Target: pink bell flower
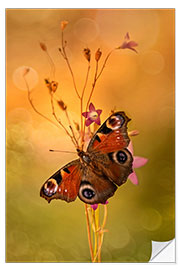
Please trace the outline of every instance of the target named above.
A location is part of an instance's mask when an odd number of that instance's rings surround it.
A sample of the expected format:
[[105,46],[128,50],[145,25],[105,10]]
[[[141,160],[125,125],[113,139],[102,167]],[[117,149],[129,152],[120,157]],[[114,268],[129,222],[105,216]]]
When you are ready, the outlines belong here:
[[[132,142],[131,140],[128,147],[128,149],[131,153],[133,156],[133,169],[136,168],[138,168],[144,166],[148,161],[148,159],[143,157],[135,156],[134,155],[133,147]],[[138,179],[136,174],[134,170],[133,171],[129,176],[130,177],[128,177],[133,184],[136,185],[138,184]]]
[[102,112],[102,110],[100,109],[96,110],[93,104],[91,103],[90,102],[89,108],[89,112],[83,112],[82,115],[86,118],[85,125],[88,126],[94,122],[98,125],[102,124],[101,123],[100,119],[100,115]]

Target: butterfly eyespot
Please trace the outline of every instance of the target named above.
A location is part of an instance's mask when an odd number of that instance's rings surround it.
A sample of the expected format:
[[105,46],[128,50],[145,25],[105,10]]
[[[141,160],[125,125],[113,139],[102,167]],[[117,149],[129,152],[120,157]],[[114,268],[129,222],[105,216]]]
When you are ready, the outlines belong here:
[[106,123],[107,127],[113,130],[117,130],[117,129],[121,128],[124,123],[125,120],[124,117],[123,117],[120,115],[116,115],[112,116],[108,119]]
[[85,188],[86,189],[82,190],[82,194],[85,198],[90,199],[95,196],[95,192],[91,189]]
[[82,181],[81,184],[79,191],[79,198],[83,201],[88,203],[92,203],[91,202],[94,198],[96,194],[95,190],[94,189],[91,184],[87,181]]
[[50,197],[56,193],[58,186],[58,185],[55,179],[52,178],[48,180],[49,181],[45,183],[43,191],[46,196]]
[[126,153],[122,151],[118,151],[116,154],[117,161],[122,164],[126,162],[127,158],[127,154]]

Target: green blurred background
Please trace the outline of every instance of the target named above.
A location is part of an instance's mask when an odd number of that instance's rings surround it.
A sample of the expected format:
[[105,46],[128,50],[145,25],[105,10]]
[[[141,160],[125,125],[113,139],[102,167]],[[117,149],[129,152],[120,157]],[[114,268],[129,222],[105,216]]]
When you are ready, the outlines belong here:
[[[35,114],[28,102],[24,83],[19,75],[24,66],[30,66],[34,73],[29,80],[30,86],[34,87],[33,98],[35,104],[44,114],[51,116],[49,97],[43,79],[48,77],[50,72],[48,60],[39,46],[39,41],[45,42],[56,66],[56,79],[59,83],[57,96],[61,97],[68,106],[69,112],[73,120],[79,121],[79,110],[68,70],[58,51],[60,44],[60,21],[69,20],[65,33],[68,44],[67,50],[77,81],[78,88],[82,89],[86,74],[87,64],[82,52],[85,47],[89,47],[93,53],[100,47],[103,53],[101,63],[106,54],[114,47],[122,44],[125,33],[129,32],[131,39],[138,42],[138,54],[129,50],[115,52],[110,59],[98,84],[92,100],[96,107],[103,109],[102,121],[107,118],[111,109],[124,110],[132,120],[129,124],[129,130],[137,129],[141,132],[137,137],[133,137],[134,155],[148,158],[148,163],[142,168],[136,169],[140,185],[135,186],[129,181],[119,189],[109,201],[108,208],[108,218],[106,227],[109,232],[105,234],[102,252],[102,262],[140,262],[149,261],[151,254],[151,240],[158,241],[167,241],[175,237],[175,186],[174,159],[175,155],[174,128],[174,10],[142,10],[95,10],[91,9],[71,10],[15,10],[8,9],[6,13],[7,85],[7,149],[6,212],[6,262],[81,262],[90,261],[84,209],[83,203],[78,199],[74,202],[69,204],[63,201],[53,201],[49,204],[43,199],[39,197],[40,188],[46,179],[63,165],[77,157],[73,154],[51,153],[48,149],[56,149],[74,151],[73,146],[63,131],[59,130]],[[87,93],[91,86],[94,68],[93,64]],[[65,120],[59,111],[61,118]]]

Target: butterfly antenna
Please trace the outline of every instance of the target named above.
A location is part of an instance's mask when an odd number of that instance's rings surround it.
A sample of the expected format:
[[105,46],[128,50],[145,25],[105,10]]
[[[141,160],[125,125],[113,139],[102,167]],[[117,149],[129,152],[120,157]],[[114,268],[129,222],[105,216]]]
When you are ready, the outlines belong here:
[[69,151],[65,151],[59,150],[49,149],[50,152],[56,152],[69,153],[76,153],[78,152]]

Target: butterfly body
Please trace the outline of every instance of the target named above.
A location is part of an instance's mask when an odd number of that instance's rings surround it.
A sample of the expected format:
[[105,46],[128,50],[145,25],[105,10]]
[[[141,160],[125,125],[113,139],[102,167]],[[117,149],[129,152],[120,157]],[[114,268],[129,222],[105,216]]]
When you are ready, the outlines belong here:
[[119,186],[126,182],[128,176],[132,171],[132,165],[133,159],[131,154],[128,150],[127,147],[129,143],[129,138],[127,132],[127,124],[130,119],[126,116],[124,112],[118,112],[111,115],[97,131],[94,135],[89,144],[86,152],[77,148],[77,153],[79,158],[71,162],[60,169],[45,182],[41,189],[40,194],[43,197],[49,202],[53,199],[61,199],[70,202],[75,200],[77,196],[84,202],[90,204],[101,203],[105,203],[109,197],[113,196],[118,186]]

